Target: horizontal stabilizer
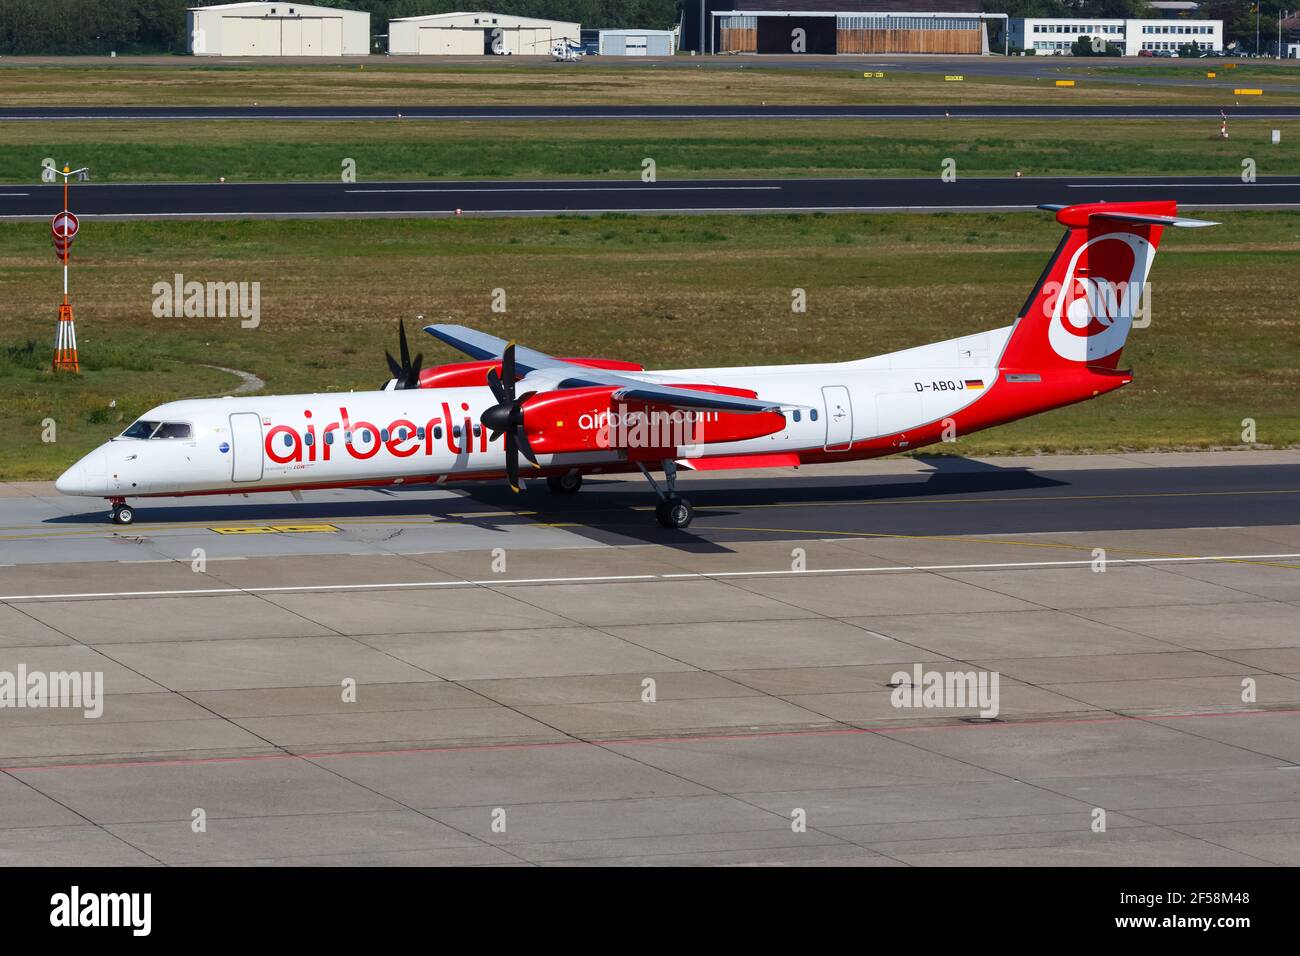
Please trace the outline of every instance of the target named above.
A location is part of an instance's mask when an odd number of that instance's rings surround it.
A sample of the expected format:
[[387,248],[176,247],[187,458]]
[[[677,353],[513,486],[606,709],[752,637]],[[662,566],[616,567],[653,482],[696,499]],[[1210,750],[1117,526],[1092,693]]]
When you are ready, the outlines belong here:
[[1118,209],[1112,211],[1101,208],[1104,204],[1089,204],[1085,206],[1068,206],[1061,204],[1040,204],[1038,208],[1043,210],[1057,212],[1059,221],[1068,226],[1081,226],[1096,220],[1167,226],[1196,228],[1219,225],[1219,222],[1176,216],[1122,211]]

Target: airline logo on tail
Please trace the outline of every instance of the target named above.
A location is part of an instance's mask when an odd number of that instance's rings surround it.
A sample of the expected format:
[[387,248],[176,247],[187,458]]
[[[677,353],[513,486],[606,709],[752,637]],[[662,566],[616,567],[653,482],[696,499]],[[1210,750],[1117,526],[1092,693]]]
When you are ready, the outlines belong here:
[[1121,350],[1128,336],[1156,248],[1143,237],[1134,233],[1115,231],[1087,240],[1072,252],[1062,284],[1043,301],[1049,310],[1048,340],[1054,352],[1067,361],[1094,363]]

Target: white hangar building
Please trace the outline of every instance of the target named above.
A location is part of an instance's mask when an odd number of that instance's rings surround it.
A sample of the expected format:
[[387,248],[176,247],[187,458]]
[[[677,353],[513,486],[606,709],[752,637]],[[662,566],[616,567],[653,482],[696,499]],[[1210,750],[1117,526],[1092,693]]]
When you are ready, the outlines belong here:
[[576,23],[538,19],[483,12],[438,14],[389,20],[388,52],[395,55],[487,55],[507,53],[517,55],[547,55],[556,41],[562,39],[579,42],[580,25]]
[[189,53],[198,56],[318,56],[368,55],[370,48],[370,13],[287,2],[241,2],[190,8],[187,14]]

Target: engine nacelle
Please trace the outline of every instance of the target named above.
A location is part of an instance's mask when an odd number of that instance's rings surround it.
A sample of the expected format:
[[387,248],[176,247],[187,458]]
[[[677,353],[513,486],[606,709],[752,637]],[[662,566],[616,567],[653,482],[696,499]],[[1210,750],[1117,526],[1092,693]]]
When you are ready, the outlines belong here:
[[[630,459],[676,457],[678,449],[759,438],[782,430],[786,425],[785,416],[778,412],[747,413],[712,410],[686,410],[644,401],[614,401],[615,386],[596,386],[585,388],[547,392],[535,396],[523,404],[524,424],[530,445],[537,454],[564,454],[619,450],[628,452]],[[750,398],[757,397],[753,391],[710,385],[675,385],[677,387]]]

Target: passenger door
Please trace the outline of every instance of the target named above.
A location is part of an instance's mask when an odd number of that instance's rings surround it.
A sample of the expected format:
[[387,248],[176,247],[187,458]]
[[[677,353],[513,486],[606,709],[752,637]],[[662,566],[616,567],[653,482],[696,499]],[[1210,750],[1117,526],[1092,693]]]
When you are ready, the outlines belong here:
[[825,451],[838,451],[847,449],[852,444],[853,422],[851,403],[848,389],[843,386],[827,386],[822,388],[825,403],[826,423]]
[[262,479],[263,467],[262,427],[260,416],[255,413],[236,413],[229,416],[230,421],[232,468],[231,479],[235,482],[249,482]]

